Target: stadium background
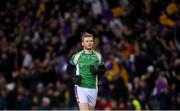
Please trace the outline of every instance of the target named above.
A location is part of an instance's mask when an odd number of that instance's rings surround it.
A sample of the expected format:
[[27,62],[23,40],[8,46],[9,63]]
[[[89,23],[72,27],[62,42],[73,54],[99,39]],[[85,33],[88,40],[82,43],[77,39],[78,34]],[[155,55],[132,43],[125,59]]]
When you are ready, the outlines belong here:
[[82,49],[80,41],[80,36],[82,32],[87,31],[95,35],[95,46],[98,51],[102,53],[107,70],[105,75],[99,82],[99,93],[97,101],[96,109],[180,109],[180,94],[179,90],[180,86],[180,36],[180,4],[178,0],[0,0],[0,109],[13,109],[17,110],[22,109],[33,109],[40,110],[55,109],[60,110],[69,109],[77,109],[77,105],[74,97],[72,81],[65,71],[70,56],[74,53]]

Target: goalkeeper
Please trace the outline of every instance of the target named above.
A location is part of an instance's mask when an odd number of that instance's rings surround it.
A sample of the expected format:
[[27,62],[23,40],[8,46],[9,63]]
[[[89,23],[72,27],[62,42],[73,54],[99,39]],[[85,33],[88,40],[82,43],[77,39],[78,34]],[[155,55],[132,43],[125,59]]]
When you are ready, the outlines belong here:
[[75,54],[71,57],[70,64],[68,64],[67,71],[68,74],[72,75],[74,69],[76,72],[76,73],[72,78],[73,81],[75,85],[75,93],[76,99],[78,103],[80,111],[81,110],[92,110],[95,108],[97,95],[98,91],[98,77],[102,76],[105,72],[105,67],[103,61],[102,63],[102,58],[101,54],[93,50],[94,41],[93,36],[92,34],[86,32],[84,33],[83,33],[81,38],[82,40],[82,42],[83,50]]

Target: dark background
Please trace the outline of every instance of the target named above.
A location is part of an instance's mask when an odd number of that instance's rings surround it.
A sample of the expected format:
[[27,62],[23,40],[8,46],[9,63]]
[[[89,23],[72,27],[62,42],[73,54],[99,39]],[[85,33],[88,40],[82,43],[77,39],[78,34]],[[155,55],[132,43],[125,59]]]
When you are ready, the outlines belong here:
[[74,89],[70,76],[65,72],[67,64],[71,55],[82,49],[80,38],[81,34],[86,31],[93,34],[95,38],[95,47],[103,56],[107,70],[105,75],[99,81],[99,91],[97,100],[96,109],[102,110],[107,109],[111,110],[136,109],[180,109],[180,94],[179,90],[180,74],[180,32],[180,4],[178,0],[0,0],[0,109],[31,110],[31,109],[40,110],[54,109],[61,110],[78,109],[74,94]]

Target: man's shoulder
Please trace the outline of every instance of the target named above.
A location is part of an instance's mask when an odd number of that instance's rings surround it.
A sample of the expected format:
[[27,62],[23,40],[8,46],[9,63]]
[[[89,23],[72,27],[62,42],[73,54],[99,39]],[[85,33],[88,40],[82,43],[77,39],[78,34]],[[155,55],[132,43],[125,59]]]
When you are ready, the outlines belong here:
[[82,50],[77,52],[73,55],[77,55],[82,53],[84,51]]
[[92,51],[97,55],[100,55],[101,57],[101,53],[95,50]]
[[77,51],[79,52],[74,52],[71,57],[72,58],[74,58],[82,53],[82,51]]
[[74,52],[73,51],[72,56],[74,56],[80,53],[82,51],[77,51],[79,52]]

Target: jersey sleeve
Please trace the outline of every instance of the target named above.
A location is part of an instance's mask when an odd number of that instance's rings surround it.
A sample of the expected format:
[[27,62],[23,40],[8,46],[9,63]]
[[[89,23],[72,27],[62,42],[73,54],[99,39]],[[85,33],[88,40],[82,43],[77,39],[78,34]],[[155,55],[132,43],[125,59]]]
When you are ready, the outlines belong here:
[[101,60],[100,64],[104,64],[104,60],[101,54]]
[[99,63],[100,64],[104,64],[104,61],[102,55],[98,52],[94,51],[97,56]]
[[71,56],[70,60],[70,64],[73,65],[75,65],[74,60],[76,54],[72,55],[74,56]]
[[101,57],[100,64],[104,64],[104,60],[101,54],[100,55]]

